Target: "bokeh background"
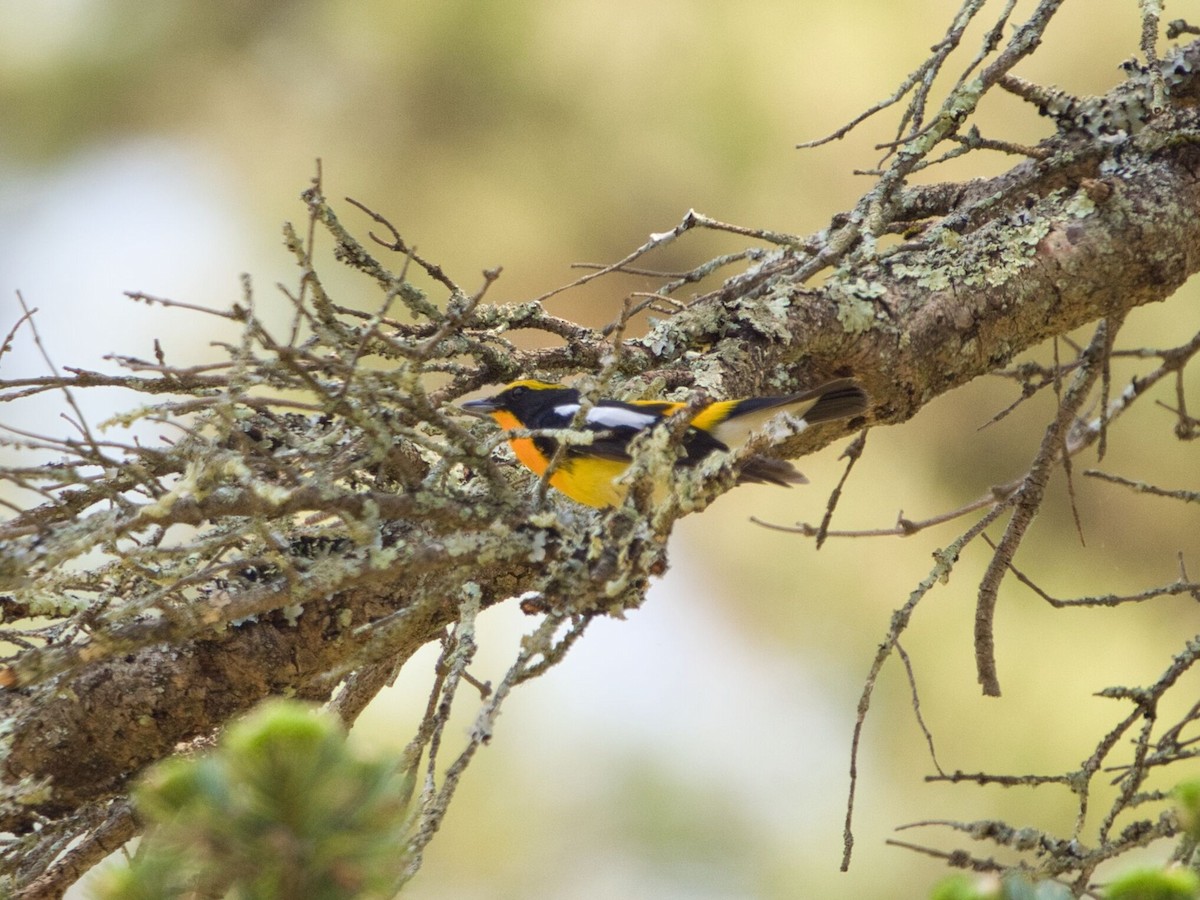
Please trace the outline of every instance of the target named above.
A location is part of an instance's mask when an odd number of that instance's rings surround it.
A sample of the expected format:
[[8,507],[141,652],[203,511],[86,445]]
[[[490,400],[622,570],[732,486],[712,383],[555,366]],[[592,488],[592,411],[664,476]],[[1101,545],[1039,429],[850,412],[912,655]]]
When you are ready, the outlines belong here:
[[[121,296],[135,290],[220,309],[240,298],[239,273],[251,274],[260,306],[287,316],[275,285],[297,283],[279,226],[305,218],[298,197],[322,161],[327,194],[365,201],[469,290],[486,267],[504,266],[490,299],[520,302],[574,279],[573,262],[613,262],[693,209],[738,224],[808,234],[854,202],[898,116],[887,111],[835,145],[801,152],[793,145],[826,133],[893,89],[940,37],[958,5],[948,0],[578,2],[571,0],[393,2],[142,0],[0,0],[0,333],[16,321],[20,289],[56,363],[101,368],[109,352],[150,358],[156,337],[174,363],[204,360],[229,333],[203,315],[139,306]],[[854,865],[839,874],[851,731],[861,684],[890,618],[965,522],[902,539],[834,540],[817,553],[806,538],[759,528],[750,516],[781,524],[818,521],[841,466],[836,446],[802,463],[813,484],[800,490],[743,487],[679,526],[671,542],[672,568],[627,621],[600,621],[559,667],[509,699],[493,742],[475,761],[409,895],[415,898],[919,898],[944,871],[940,863],[883,842],[897,836],[957,847],[946,833],[892,830],[918,820],[995,818],[1068,832],[1076,809],[1069,793],[925,784],[933,767],[897,660],[884,669],[861,747]],[[1153,681],[1200,621],[1194,601],[1176,598],[1118,610],[1056,611],[1010,579],[1002,593],[997,635],[1003,699],[979,697],[971,652],[972,602],[987,550],[972,547],[948,584],[925,598],[906,641],[943,768],[1017,773],[1066,771],[1084,758],[1125,707],[1092,695],[1103,686]],[[837,516],[840,527],[874,528],[955,508],[1022,472],[1036,449],[1052,401],[1041,397],[990,429],[978,428],[1017,395],[1011,383],[992,378],[937,400],[906,425],[874,430]],[[1064,596],[1138,589],[1175,578],[1179,552],[1199,572],[1197,512],[1083,480],[1077,485],[1086,546],[1076,537],[1061,478],[1017,561],[1049,590]],[[1069,2],[1022,75],[1079,93],[1101,93],[1120,78],[1118,64],[1136,53],[1140,25],[1134,0]],[[1172,415],[1145,403],[1113,432],[1107,470],[1196,490],[1196,448],[1171,439]],[[368,753],[397,750],[410,738],[430,684],[434,655],[426,651],[366,713],[354,735]],[[1169,303],[1135,313],[1121,343],[1169,347],[1200,328],[1194,287]],[[476,677],[498,680],[531,622],[511,607],[485,614]],[[554,298],[552,311],[595,324],[612,319],[626,292],[654,285],[628,278]],[[1050,128],[1027,107],[1003,95],[986,99],[980,120],[986,135],[1033,143]],[[702,234],[649,261],[676,270],[744,245],[737,239]],[[7,423],[66,432],[52,400],[1,413]],[[46,371],[26,333],[0,367],[7,378]],[[976,153],[936,173],[939,178],[995,174],[1012,160]],[[368,284],[326,271],[341,303],[374,303]],[[97,395],[87,409],[100,420],[122,398]],[[370,223],[343,205],[343,219],[363,235]],[[1120,363],[1118,380],[1140,369]]]

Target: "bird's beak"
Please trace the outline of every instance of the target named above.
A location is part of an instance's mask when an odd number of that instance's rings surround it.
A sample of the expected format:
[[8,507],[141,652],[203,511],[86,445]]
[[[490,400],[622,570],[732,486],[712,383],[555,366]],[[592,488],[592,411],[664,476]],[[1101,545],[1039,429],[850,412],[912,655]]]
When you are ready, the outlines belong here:
[[469,414],[485,418],[498,408],[494,398],[483,398],[466,402],[460,405],[461,409]]

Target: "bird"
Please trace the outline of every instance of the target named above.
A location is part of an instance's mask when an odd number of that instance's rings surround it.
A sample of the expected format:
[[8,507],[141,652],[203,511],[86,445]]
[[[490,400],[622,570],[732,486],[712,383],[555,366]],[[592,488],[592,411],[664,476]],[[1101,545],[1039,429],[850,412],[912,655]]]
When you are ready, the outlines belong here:
[[[629,451],[630,441],[690,405],[681,401],[599,399],[587,409],[581,422],[575,421],[583,403],[579,389],[529,378],[511,382],[493,396],[466,402],[459,407],[469,414],[492,419],[505,431],[571,429],[585,429],[593,435],[590,443],[568,443],[548,479],[550,485],[578,503],[597,509],[621,505],[629,486],[617,481],[633,461]],[[854,380],[842,377],[801,393],[709,402],[694,409],[681,441],[682,453],[678,466],[694,466],[715,452],[737,451],[776,416],[789,415],[793,433],[813,424],[857,416],[867,411],[868,395]],[[755,455],[741,464],[739,482],[768,483],[783,486],[807,483],[807,479],[787,460]],[[559,450],[560,441],[549,435],[528,436],[514,435],[507,440],[518,460],[538,476],[544,476]]]

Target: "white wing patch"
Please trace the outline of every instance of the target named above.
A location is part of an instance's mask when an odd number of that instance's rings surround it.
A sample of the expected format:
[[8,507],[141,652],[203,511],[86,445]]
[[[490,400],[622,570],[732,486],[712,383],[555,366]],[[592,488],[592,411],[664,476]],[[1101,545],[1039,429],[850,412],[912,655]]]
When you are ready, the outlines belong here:
[[[624,428],[643,429],[659,420],[659,416],[639,412],[621,407],[603,406],[595,406],[587,412],[586,421],[588,425],[604,428]],[[556,407],[555,412],[566,410],[568,406]],[[577,405],[572,408],[578,410]]]
[[554,413],[568,420],[572,420],[580,408],[580,404],[576,403],[562,404],[554,407]]

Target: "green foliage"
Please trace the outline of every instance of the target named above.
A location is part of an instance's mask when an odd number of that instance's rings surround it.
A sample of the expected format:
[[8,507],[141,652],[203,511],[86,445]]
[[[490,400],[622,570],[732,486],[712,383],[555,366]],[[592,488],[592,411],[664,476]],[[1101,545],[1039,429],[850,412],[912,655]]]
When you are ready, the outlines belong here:
[[1176,868],[1165,870],[1158,868],[1140,868],[1126,873],[1111,883],[1104,895],[1107,900],[1194,900],[1200,896],[1200,878],[1190,869]]
[[134,793],[136,805],[151,827],[131,865],[111,875],[99,895],[107,900],[157,900],[187,896],[229,896],[243,900],[370,898],[394,896],[410,860],[406,852],[407,808],[413,789],[413,775],[400,772],[395,761],[364,761],[351,754],[337,718],[295,702],[275,700],[232,727],[215,751],[200,758],[167,760],[150,771]]
[[1014,872],[1001,877],[991,876],[981,879],[959,873],[946,878],[936,885],[930,896],[931,900],[1065,900],[1073,896],[1068,888],[1059,882],[1049,880],[1035,881],[1023,874]]
[[930,900],[989,900],[995,896],[995,891],[982,885],[977,880],[959,872],[940,881],[934,888],[930,895]]
[[[1107,900],[1195,900],[1200,897],[1200,876],[1192,869],[1177,866],[1172,868],[1144,867],[1128,871],[1110,883],[1104,895]],[[1192,841],[1200,840],[1200,778],[1178,783],[1173,792],[1176,803],[1176,814],[1180,824]]]
[[1180,823],[1192,840],[1200,843],[1200,778],[1182,782],[1175,787],[1174,794],[1177,806],[1177,814]]

